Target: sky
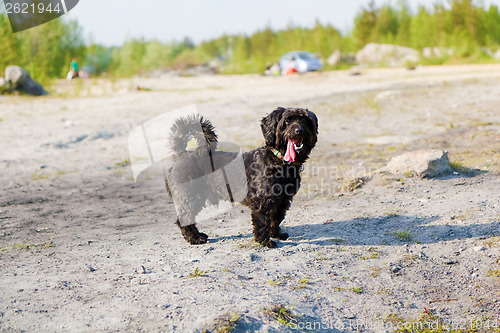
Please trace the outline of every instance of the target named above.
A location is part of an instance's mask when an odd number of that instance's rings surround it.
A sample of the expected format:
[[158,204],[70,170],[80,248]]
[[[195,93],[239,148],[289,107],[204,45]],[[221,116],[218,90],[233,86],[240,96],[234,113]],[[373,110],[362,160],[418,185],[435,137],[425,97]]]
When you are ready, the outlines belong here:
[[[268,26],[275,30],[285,28],[291,24],[312,27],[317,19],[324,24],[328,23],[345,33],[353,28],[353,19],[362,6],[366,6],[370,0],[207,0],[186,0],[182,1],[162,0],[80,0],[77,6],[66,15],[68,18],[77,19],[81,26],[87,39],[91,36],[93,41],[107,46],[121,45],[126,38],[143,37],[147,40],[156,39],[163,42],[178,41],[187,36],[197,43],[206,40],[219,37],[223,34],[251,33]],[[430,9],[435,1],[444,2],[448,0],[407,0],[414,11],[421,4]],[[486,7],[490,4],[500,5],[500,0],[481,0]],[[375,0],[376,5],[386,4],[389,0]],[[393,0],[389,2],[395,5],[398,0]]]

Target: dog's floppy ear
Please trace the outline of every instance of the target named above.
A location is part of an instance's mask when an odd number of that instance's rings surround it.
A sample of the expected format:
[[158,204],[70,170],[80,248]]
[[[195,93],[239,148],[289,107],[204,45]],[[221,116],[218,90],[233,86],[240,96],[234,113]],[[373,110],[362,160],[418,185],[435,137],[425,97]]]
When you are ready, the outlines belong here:
[[318,120],[316,115],[312,112],[307,109],[306,110],[307,114],[309,118],[313,123],[316,134],[318,134]]
[[274,147],[276,142],[276,129],[279,122],[285,110],[286,109],[282,107],[278,107],[277,109],[272,112],[261,120],[261,127],[265,142],[266,146]]

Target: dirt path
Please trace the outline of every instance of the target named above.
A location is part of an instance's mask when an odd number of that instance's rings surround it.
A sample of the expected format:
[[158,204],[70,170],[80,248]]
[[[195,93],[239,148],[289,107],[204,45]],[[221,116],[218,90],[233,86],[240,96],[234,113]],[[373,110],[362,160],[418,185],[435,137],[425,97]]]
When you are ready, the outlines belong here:
[[[289,77],[234,76],[140,79],[113,82],[98,80],[76,83],[59,82],[52,97],[40,98],[0,95],[0,331],[176,331],[187,332],[234,326],[234,332],[322,331],[327,332],[391,332],[396,325],[436,326],[495,331],[486,325],[500,324],[500,220],[500,65],[424,67],[411,72],[401,69],[368,70],[357,78],[340,71]],[[320,140],[303,174],[303,184],[283,227],[292,237],[271,250],[253,244],[248,210],[240,206],[199,227],[209,235],[210,244],[189,247],[173,224],[175,209],[165,192],[160,173],[152,169],[135,184],[128,161],[127,136],[132,129],[157,115],[192,103],[215,123],[221,140],[239,144],[244,152],[263,144],[258,120],[279,105],[308,107],[319,116]],[[446,150],[459,171],[441,179],[424,180],[407,176],[376,175],[364,186],[352,192],[347,189],[351,180],[375,171],[402,152],[428,148]],[[270,316],[279,304],[288,309],[283,317],[290,325],[286,327]],[[137,85],[152,87],[150,92],[134,90]]]

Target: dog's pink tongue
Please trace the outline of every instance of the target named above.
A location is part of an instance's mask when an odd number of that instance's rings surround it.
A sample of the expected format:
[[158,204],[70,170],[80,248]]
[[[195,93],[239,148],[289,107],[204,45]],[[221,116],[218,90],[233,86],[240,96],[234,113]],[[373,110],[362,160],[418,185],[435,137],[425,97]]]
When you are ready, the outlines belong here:
[[296,154],[293,141],[289,139],[287,145],[287,149],[284,158],[285,161],[290,162],[294,162],[296,157]]

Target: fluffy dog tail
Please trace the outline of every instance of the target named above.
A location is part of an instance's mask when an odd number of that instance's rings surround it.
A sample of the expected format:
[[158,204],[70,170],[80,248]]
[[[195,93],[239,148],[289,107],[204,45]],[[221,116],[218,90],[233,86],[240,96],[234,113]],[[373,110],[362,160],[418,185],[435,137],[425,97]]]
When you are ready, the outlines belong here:
[[217,137],[213,126],[209,120],[198,114],[193,114],[185,117],[178,118],[171,127],[170,144],[173,153],[177,155],[193,150],[198,153],[202,154],[211,151],[209,150],[215,151],[217,147]]

